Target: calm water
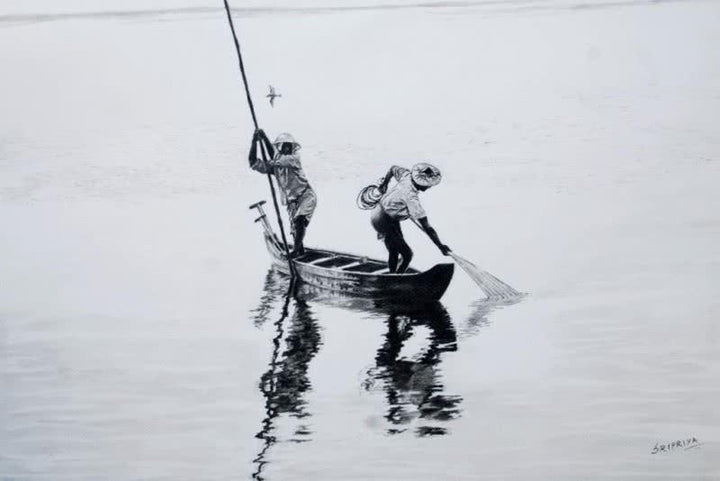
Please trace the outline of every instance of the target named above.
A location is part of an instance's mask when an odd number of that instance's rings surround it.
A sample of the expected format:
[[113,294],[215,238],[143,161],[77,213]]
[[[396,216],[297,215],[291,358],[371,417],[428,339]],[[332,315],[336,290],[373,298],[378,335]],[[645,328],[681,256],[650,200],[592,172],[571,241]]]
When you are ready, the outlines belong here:
[[[247,168],[246,153],[252,131],[224,16],[204,3],[186,2],[195,9],[144,14],[6,18],[0,20],[0,480],[296,480],[319,479],[715,480],[720,478],[720,336],[717,285],[720,278],[720,140],[716,132],[720,119],[720,6],[714,2],[606,3],[599,9],[580,3],[547,1],[429,8],[240,12],[237,19],[261,124],[272,134],[289,130],[301,141],[304,167],[319,196],[319,206],[308,233],[308,245],[383,257],[366,213],[355,207],[355,193],[394,165],[430,160],[443,170],[443,182],[422,197],[431,222],[448,246],[529,295],[513,305],[491,305],[459,269],[441,302],[421,309],[373,304],[297,287],[273,271],[249,203],[269,198],[265,180]],[[411,224],[404,227],[420,269],[446,260]],[[694,437],[703,445],[653,454],[655,446]],[[263,100],[268,83],[283,94],[273,109]]]

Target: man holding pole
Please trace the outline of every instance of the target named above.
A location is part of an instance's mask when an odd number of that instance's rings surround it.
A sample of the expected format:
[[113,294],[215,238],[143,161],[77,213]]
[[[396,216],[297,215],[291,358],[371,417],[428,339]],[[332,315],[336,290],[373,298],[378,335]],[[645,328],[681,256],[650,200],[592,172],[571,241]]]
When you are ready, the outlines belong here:
[[[281,191],[281,199],[283,204],[287,206],[288,214],[291,224],[291,230],[294,240],[294,245],[291,257],[299,257],[305,253],[303,243],[307,228],[317,203],[317,198],[305,175],[297,152],[301,147],[289,133],[280,134],[272,144],[262,129],[257,129],[254,134],[249,155],[249,162],[252,169],[264,174],[271,174],[275,176]],[[258,145],[267,151],[269,160],[265,162],[257,156]]]

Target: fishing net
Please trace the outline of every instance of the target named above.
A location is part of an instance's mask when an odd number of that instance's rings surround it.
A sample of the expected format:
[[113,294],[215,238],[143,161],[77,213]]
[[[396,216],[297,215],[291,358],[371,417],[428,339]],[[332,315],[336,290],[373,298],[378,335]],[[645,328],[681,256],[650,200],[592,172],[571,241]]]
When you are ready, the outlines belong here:
[[518,298],[523,294],[506,284],[488,272],[482,270],[469,261],[452,252],[449,254],[454,260],[473,280],[483,291],[487,296],[489,300],[508,300]]

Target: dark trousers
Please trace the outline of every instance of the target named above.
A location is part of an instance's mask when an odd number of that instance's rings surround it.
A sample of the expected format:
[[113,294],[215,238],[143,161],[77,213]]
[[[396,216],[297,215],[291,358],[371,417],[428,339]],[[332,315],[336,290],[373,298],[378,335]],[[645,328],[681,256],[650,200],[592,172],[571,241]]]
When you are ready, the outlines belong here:
[[[382,239],[388,251],[388,265],[390,273],[404,273],[408,268],[413,256],[413,252],[405,240],[400,225],[400,221],[387,215],[379,204],[373,212],[371,223],[377,232],[380,239]],[[399,267],[398,263],[401,258]]]

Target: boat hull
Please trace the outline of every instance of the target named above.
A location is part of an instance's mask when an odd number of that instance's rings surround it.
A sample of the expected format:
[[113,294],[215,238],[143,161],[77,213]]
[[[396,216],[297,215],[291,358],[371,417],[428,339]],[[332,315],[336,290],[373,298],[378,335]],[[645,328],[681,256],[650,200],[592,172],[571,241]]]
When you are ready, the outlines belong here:
[[[454,265],[450,263],[438,264],[426,271],[420,272],[414,270],[401,274],[362,272],[352,269],[361,269],[367,265],[369,270],[374,266],[387,266],[384,262],[344,253],[309,248],[306,255],[292,261],[297,275],[302,282],[343,295],[383,300],[421,302],[438,301],[447,289],[454,273]],[[265,241],[275,267],[279,272],[289,275],[290,271],[289,265],[280,247],[274,239],[265,234]],[[346,270],[340,266],[326,266],[333,263],[333,259],[351,266],[350,270]]]

